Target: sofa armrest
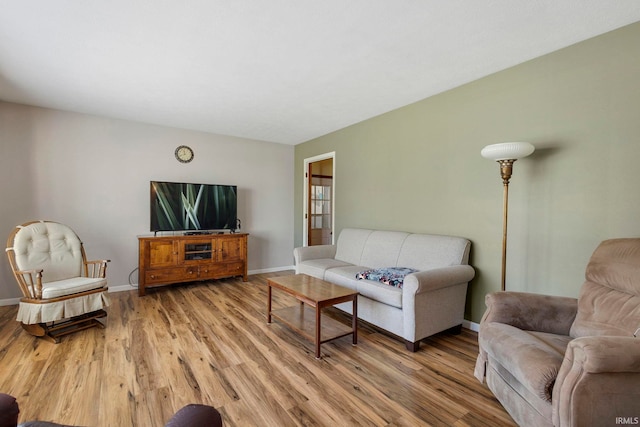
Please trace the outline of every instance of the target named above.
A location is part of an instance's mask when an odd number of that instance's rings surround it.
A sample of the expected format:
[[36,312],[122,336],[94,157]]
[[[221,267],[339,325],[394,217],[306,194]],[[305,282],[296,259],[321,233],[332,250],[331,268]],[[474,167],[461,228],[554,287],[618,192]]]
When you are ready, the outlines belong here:
[[296,265],[301,262],[308,260],[315,259],[327,259],[325,258],[334,259],[336,252],[336,245],[316,245],[314,246],[298,247],[294,249],[294,257]]
[[529,330],[564,335],[568,335],[577,312],[577,299],[573,298],[510,291],[508,292],[497,292],[486,295],[485,300],[487,308],[482,318],[481,323],[495,322],[507,324],[523,330]]
[[637,422],[640,416],[640,407],[636,404],[640,398],[640,339],[628,336],[590,336],[573,339],[568,345],[563,362],[558,373],[552,396],[554,425],[565,426],[577,426],[603,424],[617,425],[616,419],[629,417]]
[[429,270],[421,271],[407,275],[404,279],[403,286],[403,293],[417,294],[431,291],[463,283],[467,283],[475,276],[475,272],[474,268],[468,265],[455,265]]

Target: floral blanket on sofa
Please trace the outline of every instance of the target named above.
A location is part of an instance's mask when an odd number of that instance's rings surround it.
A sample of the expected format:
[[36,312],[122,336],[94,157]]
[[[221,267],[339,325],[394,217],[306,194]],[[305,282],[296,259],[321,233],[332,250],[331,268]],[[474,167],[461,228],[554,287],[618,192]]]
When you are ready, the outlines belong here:
[[387,285],[402,288],[403,282],[406,275],[416,272],[416,269],[401,267],[391,267],[387,268],[373,269],[358,272],[355,277],[359,280],[367,280],[378,281]]

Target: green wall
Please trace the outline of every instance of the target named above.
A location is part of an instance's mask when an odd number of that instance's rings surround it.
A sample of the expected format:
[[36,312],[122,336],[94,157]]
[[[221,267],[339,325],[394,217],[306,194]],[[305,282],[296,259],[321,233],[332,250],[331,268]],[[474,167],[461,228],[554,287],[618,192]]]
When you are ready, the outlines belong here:
[[584,279],[584,267],[597,244],[606,238],[640,236],[640,48],[640,22],[513,67],[438,95],[304,143],[295,147],[295,246],[302,244],[303,214],[303,159],[335,150],[336,156],[336,233],[346,226],[465,236],[472,241],[471,263],[478,272],[469,289],[465,318],[478,323],[484,311],[484,296],[499,289],[502,233],[502,187],[498,164],[479,156],[484,145],[508,141],[527,141],[536,145],[536,153],[515,163],[510,187],[507,289],[555,295],[577,296]]

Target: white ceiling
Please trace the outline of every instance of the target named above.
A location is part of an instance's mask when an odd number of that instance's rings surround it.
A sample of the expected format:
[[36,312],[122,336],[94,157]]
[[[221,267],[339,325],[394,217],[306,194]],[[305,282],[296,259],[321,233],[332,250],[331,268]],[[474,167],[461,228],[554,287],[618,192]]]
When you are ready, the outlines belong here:
[[297,144],[419,100],[580,41],[640,20],[640,0],[191,0],[180,2],[172,0],[0,0],[0,100],[287,144]]

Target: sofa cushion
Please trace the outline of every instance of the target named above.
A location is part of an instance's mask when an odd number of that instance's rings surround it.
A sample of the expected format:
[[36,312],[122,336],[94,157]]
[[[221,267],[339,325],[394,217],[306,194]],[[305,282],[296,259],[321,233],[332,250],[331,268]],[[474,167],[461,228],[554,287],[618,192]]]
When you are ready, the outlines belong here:
[[359,294],[372,300],[397,308],[402,308],[402,290],[398,288],[386,285],[376,281],[367,280],[358,281],[357,288]]
[[379,282],[393,287],[402,288],[405,276],[419,270],[403,267],[386,267],[388,268],[371,269],[358,272],[355,278],[359,280],[370,280]]
[[366,267],[355,265],[344,265],[346,266],[337,267],[330,269],[325,272],[325,280],[329,282],[355,290],[357,290],[357,281],[354,277],[357,272],[366,269]]
[[525,387],[538,397],[551,403],[551,393],[568,344],[573,339],[569,336],[522,330],[509,325],[495,322],[490,322],[485,324],[479,337],[480,345],[494,359],[508,371]]
[[376,281],[366,280],[359,280],[355,279],[355,275],[360,271],[368,269],[367,267],[359,266],[346,266],[334,268],[327,270],[325,280],[343,286],[356,290],[363,296],[382,303],[398,308],[402,308],[402,289],[397,288],[380,283]]
[[321,279],[325,279],[326,270],[337,267],[346,266],[351,265],[345,262],[329,258],[322,258],[320,259],[312,259],[301,262],[297,264],[297,273],[304,274],[315,277]]

